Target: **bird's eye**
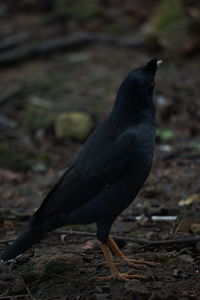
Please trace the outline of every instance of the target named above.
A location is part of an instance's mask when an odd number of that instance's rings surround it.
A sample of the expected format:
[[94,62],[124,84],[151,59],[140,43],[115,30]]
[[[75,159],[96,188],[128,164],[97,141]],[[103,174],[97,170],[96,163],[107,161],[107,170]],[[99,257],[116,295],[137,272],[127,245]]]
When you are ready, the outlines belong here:
[[154,83],[153,81],[149,83],[151,84],[148,86],[148,94],[152,94],[153,93]]

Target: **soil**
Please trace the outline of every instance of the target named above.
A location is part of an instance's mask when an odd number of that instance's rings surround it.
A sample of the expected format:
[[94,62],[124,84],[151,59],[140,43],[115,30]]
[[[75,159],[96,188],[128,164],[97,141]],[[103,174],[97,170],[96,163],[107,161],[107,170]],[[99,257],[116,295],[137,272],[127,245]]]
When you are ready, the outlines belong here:
[[[165,52],[158,50],[153,53],[144,49],[140,50],[100,44],[87,46],[75,51],[58,53],[47,58],[24,62],[1,70],[0,90],[2,95],[14,86],[17,92],[0,103],[2,110],[10,120],[18,125],[14,128],[3,128],[0,135],[1,142],[0,195],[0,253],[14,239],[26,225],[28,219],[41,202],[45,194],[70,163],[82,145],[72,140],[56,138],[52,124],[47,126],[35,125],[30,116],[30,111],[37,109],[37,103],[42,106],[42,114],[37,118],[42,118],[47,114],[55,117],[64,110],[82,110],[92,115],[95,125],[106,117],[114,100],[117,89],[121,81],[130,70],[145,63],[155,55],[164,61],[157,73],[155,89],[155,101],[158,125],[157,140],[154,164],[149,177],[137,198],[118,218],[111,229],[114,235],[141,239],[160,240],[195,236],[200,231],[194,231],[192,225],[200,223],[199,200],[184,208],[177,205],[180,201],[191,197],[199,199],[200,191],[199,177],[200,161],[200,148],[199,127],[200,115],[199,96],[200,92],[199,75],[199,55],[195,54],[189,57],[170,56]],[[142,258],[158,263],[153,267],[144,266],[140,269],[133,269],[134,273],[148,276],[149,280],[141,281],[137,280],[102,282],[98,280],[99,276],[110,275],[95,237],[80,236],[76,231],[95,232],[95,224],[85,226],[67,226],[65,234],[58,231],[52,232],[15,262],[0,265],[0,299],[95,299],[99,300],[108,299],[200,299],[200,243],[173,244],[164,246],[146,246],[133,242],[118,239],[119,248],[130,258]],[[151,215],[174,215],[179,217],[176,221],[153,221]],[[129,271],[131,267],[121,266],[120,271]],[[139,222],[135,216],[143,216]],[[73,230],[74,234],[69,233],[69,229]]]

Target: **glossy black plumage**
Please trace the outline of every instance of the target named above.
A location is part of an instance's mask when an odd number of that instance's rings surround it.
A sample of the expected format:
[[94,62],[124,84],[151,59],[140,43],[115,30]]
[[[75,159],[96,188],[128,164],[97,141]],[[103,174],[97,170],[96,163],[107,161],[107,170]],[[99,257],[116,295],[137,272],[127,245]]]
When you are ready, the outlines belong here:
[[2,257],[3,262],[14,258],[25,251],[38,241],[39,241],[44,234],[58,227],[68,224],[73,224],[77,223],[82,224],[93,223],[97,223],[97,238],[102,242],[106,244],[111,225],[116,218],[131,202],[136,196],[146,179],[150,170],[153,158],[155,135],[155,115],[153,101],[153,88],[154,78],[157,67],[157,59],[154,59],[145,66],[131,71],[122,83],[118,91],[115,103],[111,112],[106,120],[99,125],[88,139],[84,146],[71,166],[63,175],[45,198],[41,206],[32,217],[29,226],[9,248],[5,252]]

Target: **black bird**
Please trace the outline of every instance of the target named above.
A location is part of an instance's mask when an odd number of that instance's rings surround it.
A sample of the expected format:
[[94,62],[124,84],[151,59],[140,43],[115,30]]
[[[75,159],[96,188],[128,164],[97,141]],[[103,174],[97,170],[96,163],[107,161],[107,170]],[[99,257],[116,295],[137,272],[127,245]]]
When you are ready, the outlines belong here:
[[145,66],[132,70],[120,85],[113,108],[106,120],[101,123],[94,131],[88,139],[71,166],[67,170],[46,196],[39,209],[35,212],[30,221],[28,226],[16,240],[5,252],[0,259],[3,261],[8,261],[14,259],[40,240],[44,234],[64,225],[69,224],[82,224],[97,223],[97,238],[100,242],[100,246],[105,256],[106,261],[111,271],[111,276],[102,277],[103,280],[114,278],[124,280],[131,278],[145,278],[144,276],[134,275],[127,273],[119,273],[112,259],[109,247],[111,247],[116,255],[125,263],[133,266],[137,263],[143,263],[149,265],[154,265],[150,262],[129,260],[119,249],[112,238],[109,234],[111,226],[119,214],[131,203],[138,193],[145,181],[151,168],[154,151],[156,120],[153,100],[154,78],[155,74],[160,61],[153,59]]

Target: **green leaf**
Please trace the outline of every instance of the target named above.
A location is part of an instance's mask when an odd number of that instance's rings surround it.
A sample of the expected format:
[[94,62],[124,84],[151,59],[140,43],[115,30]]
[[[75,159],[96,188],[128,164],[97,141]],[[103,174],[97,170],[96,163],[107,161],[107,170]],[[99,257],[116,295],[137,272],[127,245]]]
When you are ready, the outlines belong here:
[[187,147],[187,148],[191,149],[198,150],[200,151],[200,142],[192,142],[188,144]]
[[162,139],[162,140],[167,141],[173,138],[173,134],[174,135],[172,130],[168,129],[163,129],[165,130],[157,130],[156,135]]

